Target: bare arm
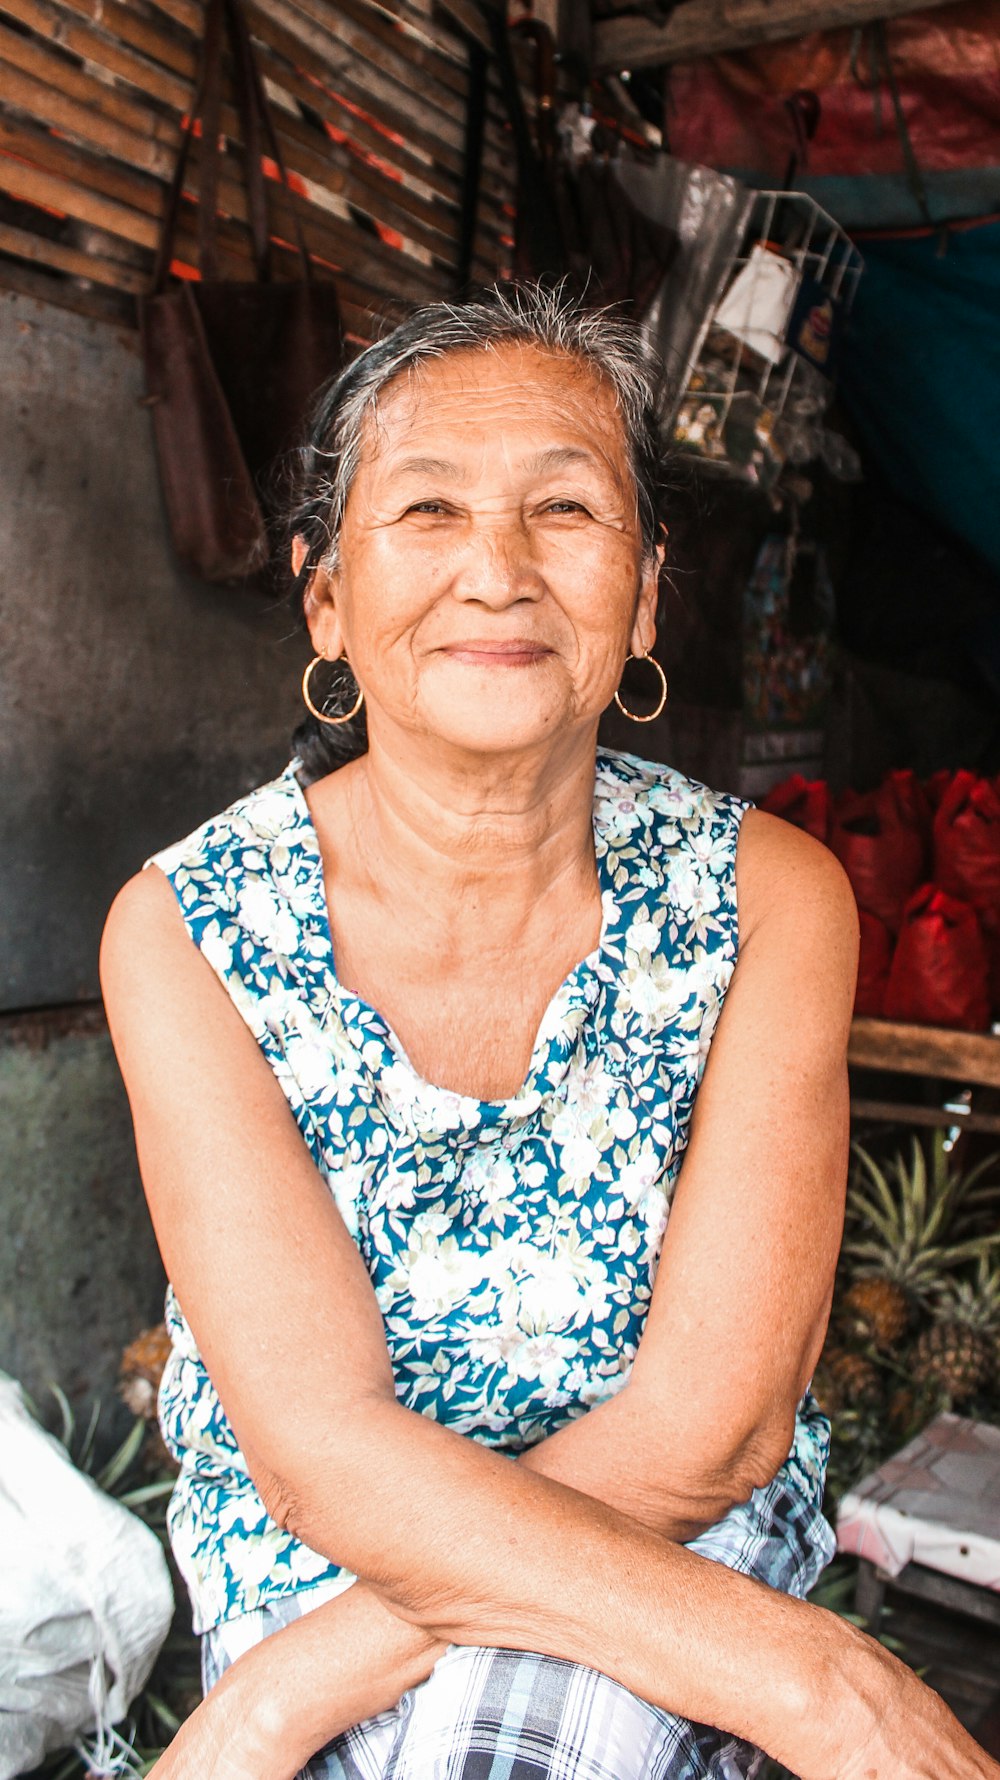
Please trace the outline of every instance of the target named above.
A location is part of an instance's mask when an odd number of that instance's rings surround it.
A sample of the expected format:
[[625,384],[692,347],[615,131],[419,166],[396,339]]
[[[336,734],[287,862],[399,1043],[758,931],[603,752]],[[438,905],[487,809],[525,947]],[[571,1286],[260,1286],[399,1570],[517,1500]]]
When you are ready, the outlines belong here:
[[[518,1644],[572,1657],[619,1675],[640,1693],[655,1687],[649,1638],[637,1623],[633,1577],[676,1562],[699,1578],[712,1599],[720,1573],[598,1503],[546,1477],[539,1476],[397,1404],[380,1315],[364,1264],[303,1144],[281,1091],[251,1037],[185,933],[163,878],[151,873],[129,886],[109,924],[104,973],[109,1014],[134,1112],[140,1162],[166,1266],[261,1494],[277,1521],[368,1580],[397,1615],[448,1641]],[[641,1588],[660,1675],[677,1668],[664,1645],[662,1597],[653,1580]],[[722,1703],[703,1690],[704,1661],[698,1661],[690,1703],[681,1680],[678,1705],[706,1717]],[[255,1304],[252,1333],[242,1311]]]
[[[133,1106],[142,1168],[167,1266],[256,1479],[273,1512],[312,1544],[365,1575],[394,1612],[436,1638],[546,1650],[601,1668],[650,1700],[749,1736],[792,1761],[805,1777],[822,1774],[815,1731],[803,1762],[802,1724],[820,1699],[829,1715],[844,1687],[845,1631],[825,1615],[703,1561],[574,1490],[512,1464],[397,1405],[380,1320],[362,1260],[339,1220],[267,1066],[178,922],[169,888],[151,875],[123,897],[110,926],[104,966],[110,1016]],[[229,1340],[247,1300],[256,1305],[254,1342]],[[408,1513],[401,1526],[397,1503],[405,1492]],[[864,1716],[864,1688],[850,1695]]]
[[[152,1771],[151,1780],[291,1780],[314,1752],[362,1718],[394,1704],[404,1690],[424,1678],[442,1647],[389,1614],[365,1585],[360,1584],[256,1646],[228,1671]],[[803,1699],[796,1772],[821,1780],[998,1780],[1000,1767],[980,1750],[938,1698],[892,1656],[843,1623],[833,1627],[825,1611],[791,1602],[801,1617],[796,1633],[807,1639],[826,1632],[828,1678],[848,1706],[834,1726],[816,1723],[811,1699]],[[359,1686],[358,1648],[368,1652],[368,1665]]]
[[649,1314],[629,1383],[623,1392],[533,1449],[522,1462],[613,1504],[674,1538],[690,1538],[773,1477],[790,1449],[796,1406],[809,1379],[824,1338],[842,1229],[849,1132],[849,1099],[846,1058],[857,963],[857,913],[847,877],[827,848],[772,816],[751,810],[744,818],[736,857],[741,936],[739,956],[699,1087],[688,1145],[677,1182]]

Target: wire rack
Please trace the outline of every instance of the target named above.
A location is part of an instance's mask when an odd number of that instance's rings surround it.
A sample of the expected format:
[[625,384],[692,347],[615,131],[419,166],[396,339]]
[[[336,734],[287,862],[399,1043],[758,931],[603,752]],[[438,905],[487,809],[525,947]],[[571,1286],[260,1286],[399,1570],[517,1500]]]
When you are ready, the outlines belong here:
[[[863,269],[861,255],[839,225],[805,193],[761,191],[753,195],[741,244],[726,266],[694,340],[671,420],[676,444],[699,455],[711,469],[767,485],[775,481],[786,461],[802,464],[818,453],[822,418],[829,401],[835,351]],[[797,350],[785,334],[802,299],[805,305]],[[735,309],[743,318],[743,325],[720,325]]]

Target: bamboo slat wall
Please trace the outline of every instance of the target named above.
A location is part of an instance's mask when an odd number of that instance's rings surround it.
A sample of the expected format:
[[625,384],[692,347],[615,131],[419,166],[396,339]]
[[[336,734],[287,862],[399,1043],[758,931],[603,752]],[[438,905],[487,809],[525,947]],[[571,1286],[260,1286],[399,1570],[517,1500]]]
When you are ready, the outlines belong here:
[[[457,0],[248,0],[247,11],[305,238],[320,276],[327,269],[338,284],[347,330],[364,342],[404,304],[453,292],[458,257],[469,51],[464,27],[483,39],[477,11]],[[165,199],[193,90],[204,0],[0,0],[0,285],[31,290],[95,313],[131,321],[133,296],[148,287]],[[514,192],[513,154],[495,75],[491,69],[472,278],[489,282],[508,268]],[[237,112],[229,104],[221,117],[228,148],[219,193],[222,274],[249,276],[250,244]],[[290,200],[267,162],[279,275],[296,273]],[[184,202],[178,239],[177,269],[196,265],[194,203]]]

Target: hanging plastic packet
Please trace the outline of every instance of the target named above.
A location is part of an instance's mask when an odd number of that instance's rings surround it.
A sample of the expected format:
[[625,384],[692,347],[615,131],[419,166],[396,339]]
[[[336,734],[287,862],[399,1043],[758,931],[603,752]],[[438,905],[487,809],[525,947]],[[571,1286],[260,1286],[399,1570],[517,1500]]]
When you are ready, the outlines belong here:
[[780,364],[787,350],[785,335],[797,293],[799,278],[795,265],[761,241],[753,245],[747,262],[740,268],[715,311],[714,324],[774,366]]

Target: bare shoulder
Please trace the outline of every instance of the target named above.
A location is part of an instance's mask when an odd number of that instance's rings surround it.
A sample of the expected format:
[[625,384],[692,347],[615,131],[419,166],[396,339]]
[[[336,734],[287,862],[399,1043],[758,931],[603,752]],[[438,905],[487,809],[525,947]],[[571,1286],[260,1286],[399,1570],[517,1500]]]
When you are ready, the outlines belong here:
[[739,941],[736,972],[737,1004],[751,1011],[751,1027],[763,1019],[772,1052],[778,1027],[794,1051],[797,1067],[804,1067],[809,1056],[817,1067],[842,1071],[856,988],[859,950],[859,919],[853,889],[839,861],[827,846],[779,817],[751,808],[743,816],[736,860]]
[[159,867],[151,865],[130,878],[118,892],[107,915],[101,943],[99,965],[101,986],[109,1018],[138,997],[154,996],[158,983],[178,989],[204,974],[204,962],[186,929],[172,886]]
[[836,856],[824,843],[779,817],[752,807],[742,817],[736,855],[736,875],[741,949],[755,932],[767,929],[825,935],[829,942],[845,944],[849,950],[857,944],[858,918],[856,901],[848,877]]
[[156,865],[151,864],[126,881],[115,897],[108,914],[105,934],[115,937],[122,931],[142,930],[167,924],[175,924],[181,921],[175,894],[164,872]]

